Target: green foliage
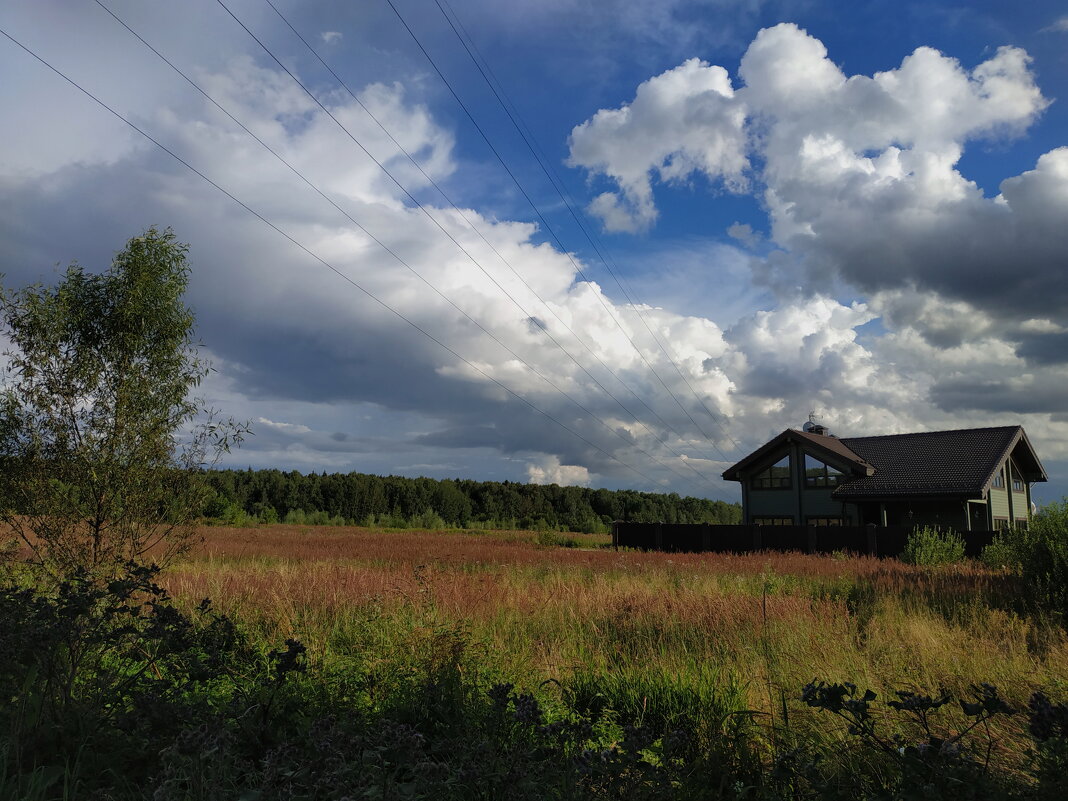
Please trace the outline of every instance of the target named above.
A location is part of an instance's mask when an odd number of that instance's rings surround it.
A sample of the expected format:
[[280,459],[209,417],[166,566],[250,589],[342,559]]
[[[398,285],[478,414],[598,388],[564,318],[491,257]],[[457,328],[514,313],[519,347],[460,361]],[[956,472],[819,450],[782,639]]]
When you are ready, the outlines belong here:
[[978,685],[966,699],[901,691],[879,711],[876,695],[849,684],[811,683],[799,696],[803,705],[829,713],[848,726],[849,741],[833,731],[793,729],[788,699],[775,726],[745,708],[745,687],[710,667],[695,685],[670,674],[589,670],[524,689],[487,672],[485,650],[460,624],[438,624],[432,597],[414,606],[408,630],[392,645],[326,664],[292,638],[276,649],[256,648],[239,627],[204,604],[184,612],[155,584],[156,570],[133,565],[107,583],[81,572],[43,589],[10,582],[0,588],[0,679],[13,701],[0,706],[0,799],[108,798],[115,799],[313,798],[509,799],[644,799],[648,801],[717,798],[756,801],[795,799],[1062,799],[1068,762],[1068,706],[1036,692],[1025,714],[1033,743],[1027,777],[994,771],[991,719],[1014,714],[990,685]]
[[1019,553],[1023,583],[1030,588],[1036,601],[1049,611],[1061,616],[1063,620],[1068,619],[1068,499],[1044,507],[1033,519],[1029,528],[1019,534],[1020,545]]
[[538,531],[534,538],[535,544],[547,547],[552,547],[575,548],[580,546],[580,543],[572,537],[568,537],[555,532],[547,531]]
[[980,559],[983,564],[993,570],[1006,570],[1018,572],[1020,568],[1019,556],[1017,542],[1018,533],[1014,530],[996,532],[990,544],[983,548]]
[[305,474],[272,470],[212,470],[206,476],[213,493],[201,511],[203,515],[226,523],[225,511],[232,505],[256,521],[268,523],[270,509],[284,522],[299,525],[313,524],[311,515],[325,514],[319,525],[341,520],[354,524],[392,528],[421,528],[516,529],[608,533],[612,520],[627,519],[639,522],[706,523],[740,523],[740,505],[676,495],[500,482],[374,476],[365,474]]
[[902,561],[919,566],[936,567],[964,562],[965,554],[965,543],[963,537],[954,531],[925,526],[914,530],[909,534],[904,551],[901,556]]
[[1015,529],[1005,532],[997,543],[997,553],[1006,566],[1018,570],[1034,608],[1060,616],[1063,622],[1068,614],[1068,498],[1058,503],[1049,504],[1033,517],[1028,527]]
[[107,271],[94,275],[73,264],[54,288],[38,285],[0,293],[0,321],[10,342],[8,376],[0,401],[0,501],[4,520],[39,560],[60,574],[83,569],[107,571],[130,560],[141,561],[150,549],[156,561],[165,560],[190,544],[191,524],[207,501],[198,473],[241,432],[241,428],[207,420],[180,446],[178,436],[193,424],[201,408],[190,395],[206,372],[193,343],[193,314],[182,302],[189,274],[185,246],[176,242],[172,232],[151,229],[128,242]]
[[1031,753],[1032,770],[1038,781],[1037,799],[1059,800],[1068,797],[1068,703],[1054,704],[1043,692],[1035,692],[1029,703],[1029,732],[1036,743]]
[[1015,787],[1007,777],[994,774],[990,769],[990,757],[995,744],[990,733],[989,721],[995,717],[1016,714],[1001,698],[996,688],[988,683],[973,687],[970,700],[960,699],[958,703],[963,719],[956,729],[938,724],[939,711],[950,706],[954,698],[944,690],[934,697],[910,691],[896,691],[897,698],[885,705],[899,714],[904,733],[884,734],[885,719],[872,714],[877,694],[868,689],[862,693],[851,683],[831,684],[815,681],[803,688],[801,699],[805,705],[832,713],[847,724],[849,734],[856,738],[864,752],[863,758],[873,769],[849,777],[843,788],[840,776],[831,777],[812,763],[797,777],[823,795],[832,785],[845,792],[831,797],[925,799],[997,799],[1021,797],[1022,791],[1031,792],[1032,788]]
[[154,580],[157,570],[130,563],[122,574],[103,583],[84,570],[75,570],[47,591],[11,582],[0,588],[0,646],[6,658],[0,663],[0,684],[8,689],[10,701],[0,706],[0,752],[4,757],[4,775],[21,776],[20,784],[44,781],[50,789],[76,769],[87,786],[106,780],[111,766],[122,765],[127,779],[132,782],[147,768],[137,756],[147,744],[164,742],[184,727],[212,717],[226,694],[219,684],[225,684],[230,670],[253,664],[252,654],[229,619],[215,614],[206,600],[192,615],[178,610]]

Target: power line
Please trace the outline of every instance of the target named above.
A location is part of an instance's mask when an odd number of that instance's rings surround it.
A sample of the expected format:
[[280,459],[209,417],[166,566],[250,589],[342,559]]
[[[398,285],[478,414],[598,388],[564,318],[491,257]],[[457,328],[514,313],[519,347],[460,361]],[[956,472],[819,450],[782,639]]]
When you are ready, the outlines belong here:
[[[483,370],[391,305],[351,278],[237,197],[99,98],[0,27],[0,34],[112,115],[140,134],[251,215],[270,228],[383,308],[391,313],[489,381],[598,452],[633,472],[652,485],[657,483],[639,470],[593,442],[548,412],[543,410]],[[368,233],[367,235],[393,255],[392,251]]]
[[[547,301],[533,288],[435,180],[403,146],[383,124],[358,96],[276,6],[272,0],[264,0],[282,21],[399,150],[524,286],[578,343],[644,407],[666,428],[681,438],[681,434],[658,414],[636,393],[623,380],[557,313]],[[700,478],[705,481],[711,480],[687,462],[685,456],[673,448],[667,441],[666,435],[663,440],[629,409],[560,343],[546,327],[539,325],[539,329],[603,392],[652,436],[686,464]],[[535,319],[531,313],[477,261],[472,258],[475,264],[528,319]]]
[[[561,251],[567,254],[577,272],[587,283],[592,283],[563,245],[551,226],[491,141],[485,132],[409,25],[392,0],[386,0],[403,26],[446,86],[454,98],[534,211]],[[633,341],[615,314],[598,294],[598,299],[642,360],[701,435],[705,437],[717,452],[725,459],[730,460],[690,413]],[[647,329],[652,332],[638,308],[631,302],[632,306]],[[682,375],[681,371],[665,351],[677,371]],[[713,414],[713,421],[719,424]],[[705,405],[706,412],[711,413]],[[659,340],[653,335],[658,344]]]
[[[371,159],[428,219],[452,241],[463,254],[507,296],[528,319],[533,318],[506,289],[490,275],[478,261],[414,196],[315,95],[298,77],[289,70],[266,44],[221,0],[216,1],[228,14],[346,135],[367,157]],[[629,440],[535,368],[475,319],[441,292],[416,270],[405,262],[400,261],[414,274],[437,294],[456,309],[516,359],[619,439],[682,479],[692,481],[656,457]],[[562,346],[545,327],[538,325],[540,329],[581,369],[628,414],[633,415]],[[683,462],[703,481],[709,480],[683,458]],[[356,221],[342,210],[351,221]],[[335,208],[342,209],[330,201]]]
[[[603,251],[599,241],[573,207],[571,198],[564,188],[564,182],[548,164],[541,147],[535,147],[536,141],[532,131],[524,124],[520,126],[521,116],[517,108],[511,101],[505,102],[507,94],[503,86],[493,73],[486,58],[480,53],[471,36],[463,26],[458,15],[449,5],[447,0],[434,0],[440,11],[464,49],[550,182],[619,288],[647,330],[701,406],[736,450],[740,447],[693,387],[666,346],[650,327],[640,309],[640,299],[634,300]],[[477,58],[457,28],[458,23],[477,54]],[[493,77],[492,82],[480,63],[479,57]],[[451,12],[456,24],[446,11],[445,6]]]

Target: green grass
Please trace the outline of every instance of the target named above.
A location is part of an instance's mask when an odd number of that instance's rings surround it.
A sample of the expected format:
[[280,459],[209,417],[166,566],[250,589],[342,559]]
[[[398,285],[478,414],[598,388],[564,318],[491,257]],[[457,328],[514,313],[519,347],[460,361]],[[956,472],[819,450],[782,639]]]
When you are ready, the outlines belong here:
[[[1068,695],[1068,645],[1062,629],[1026,612],[1015,577],[969,563],[933,569],[871,559],[774,554],[731,556],[638,553],[574,547],[529,536],[272,527],[263,530],[211,529],[205,549],[160,578],[190,615],[204,596],[236,621],[246,646],[211,684],[183,700],[185,710],[215,710],[196,727],[146,739],[160,761],[144,786],[176,776],[163,798],[211,797],[208,787],[225,785],[232,796],[273,787],[264,766],[274,759],[306,793],[312,781],[300,765],[333,752],[339,761],[320,768],[338,791],[423,798],[474,798],[471,781],[490,788],[483,797],[549,798],[836,798],[821,782],[830,782],[855,799],[906,786],[915,764],[882,752],[826,709],[803,704],[800,691],[813,680],[854,683],[879,695],[871,713],[880,737],[912,744],[928,737],[914,719],[885,705],[897,689],[967,699],[974,685],[991,682],[1010,705],[1024,711],[1036,690],[1060,701]],[[980,777],[1005,797],[1034,790],[1028,750],[1035,747],[1022,714],[993,716],[964,740],[981,750],[991,742],[990,769],[956,756],[933,770],[939,778]],[[288,637],[307,647],[299,671],[276,687],[273,670]],[[970,724],[961,707],[953,703],[931,713],[935,736],[950,737]],[[77,760],[78,773],[99,782],[96,740]],[[198,765],[188,755],[199,748],[218,755],[218,765]],[[260,735],[241,722],[259,717]],[[115,797],[140,797],[129,787]]]

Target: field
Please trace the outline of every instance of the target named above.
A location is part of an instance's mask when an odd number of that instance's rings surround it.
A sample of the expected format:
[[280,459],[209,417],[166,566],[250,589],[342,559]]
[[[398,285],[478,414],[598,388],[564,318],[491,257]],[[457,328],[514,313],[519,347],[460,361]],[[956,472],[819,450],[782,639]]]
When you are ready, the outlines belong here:
[[1062,799],[1068,791],[1068,638],[1059,615],[1029,601],[1020,573],[992,571],[974,561],[929,568],[846,554],[669,554],[612,550],[606,536],[512,531],[435,531],[272,525],[259,528],[202,527],[200,546],[162,572],[136,565],[102,582],[75,573],[53,584],[13,562],[0,599],[0,683],[17,688],[0,712],[0,799],[106,798],[187,801],[213,799],[607,799],[772,801],[907,798]]
[[[1068,643],[1061,629],[1012,610],[1015,578],[970,565],[931,570],[873,558],[766,553],[743,555],[614,552],[600,535],[575,535],[567,549],[528,532],[462,533],[273,526],[261,529],[205,528],[203,547],[164,576],[173,595],[190,603],[207,596],[270,643],[297,637],[319,664],[386,664],[408,654],[414,637],[445,630],[462,639],[473,670],[487,683],[500,680],[550,697],[561,686],[574,697],[598,697],[626,720],[669,720],[678,715],[756,712],[753,725],[773,734],[781,725],[848,738],[825,714],[798,702],[802,687],[811,681],[850,682],[886,697],[896,690],[967,697],[974,684],[993,683],[1011,706],[1022,710],[1036,689],[1062,696],[1068,685]],[[1007,770],[1018,770],[1023,751],[1022,716],[997,719],[994,758]],[[939,710],[947,728],[963,723],[956,705]]]
[[617,552],[599,535],[568,535],[586,547],[556,547],[527,532],[457,533],[273,526],[261,529],[204,528],[204,546],[164,577],[175,596],[191,600],[207,597],[269,639],[296,637],[325,658],[348,655],[362,632],[386,639],[416,621],[461,625],[487,653],[487,666],[528,684],[585,671],[697,677],[715,668],[724,682],[733,681],[744,693],[746,708],[768,708],[767,684],[791,694],[814,677],[849,681],[872,688],[949,689],[959,692],[980,681],[995,683],[1007,698],[1019,703],[1041,686],[1068,686],[1068,642],[1059,631],[999,607],[1011,595],[1013,578],[966,565],[935,571],[872,558],[769,553],[734,555]]

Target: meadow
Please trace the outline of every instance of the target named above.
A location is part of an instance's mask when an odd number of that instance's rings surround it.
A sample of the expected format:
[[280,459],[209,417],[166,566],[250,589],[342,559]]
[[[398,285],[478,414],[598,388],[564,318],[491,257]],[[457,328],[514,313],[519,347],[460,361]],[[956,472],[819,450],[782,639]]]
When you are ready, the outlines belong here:
[[996,683],[1006,697],[1018,703],[1042,686],[1068,686],[1068,641],[1060,629],[1011,610],[1016,578],[968,564],[935,570],[866,557],[787,554],[678,554],[614,551],[604,535],[567,535],[572,547],[559,547],[552,538],[528,532],[385,531],[376,529],[272,526],[259,529],[205,527],[203,547],[162,577],[174,596],[191,601],[206,597],[269,640],[296,636],[323,659],[348,658],[366,636],[380,642],[404,637],[408,626],[425,623],[461,626],[486,652],[486,666],[530,685],[588,671],[697,680],[713,669],[744,698],[744,708],[772,713],[767,687],[791,694],[814,677],[850,681],[880,690],[895,688],[962,691],[981,681]]
[[405,530],[331,526],[270,525],[255,527],[202,526],[200,546],[161,573],[141,566],[105,585],[73,576],[45,595],[9,584],[0,597],[0,645],[9,656],[0,666],[0,681],[19,690],[0,715],[0,798],[247,799],[700,799],[1063,798],[1068,786],[1068,641],[1061,619],[1027,603],[1021,573],[990,569],[973,560],[933,568],[841,553],[674,554],[613,550],[606,535],[519,531]]
[[[252,629],[264,643],[298,638],[319,665],[396,666],[411,657],[412,642],[437,631],[463,640],[465,665],[485,685],[504,681],[537,694],[550,706],[560,693],[584,709],[609,707],[622,722],[721,721],[742,714],[756,732],[772,741],[786,726],[805,735],[849,742],[849,735],[819,710],[800,704],[801,689],[814,679],[852,683],[890,699],[897,689],[935,696],[944,691],[963,699],[980,683],[993,684],[1013,709],[1024,710],[1035,690],[1062,697],[1068,689],[1068,641],[1061,627],[1014,607],[1018,577],[969,563],[934,570],[870,557],[787,554],[677,554],[613,551],[604,535],[573,535],[557,539],[527,532],[387,531],[370,529],[272,526],[259,529],[205,528],[202,548],[163,577],[173,595],[191,604],[204,596]],[[1001,771],[1021,771],[1026,753],[1026,719],[1018,714],[992,721],[993,758]],[[944,709],[944,728],[964,727],[960,708]]]

